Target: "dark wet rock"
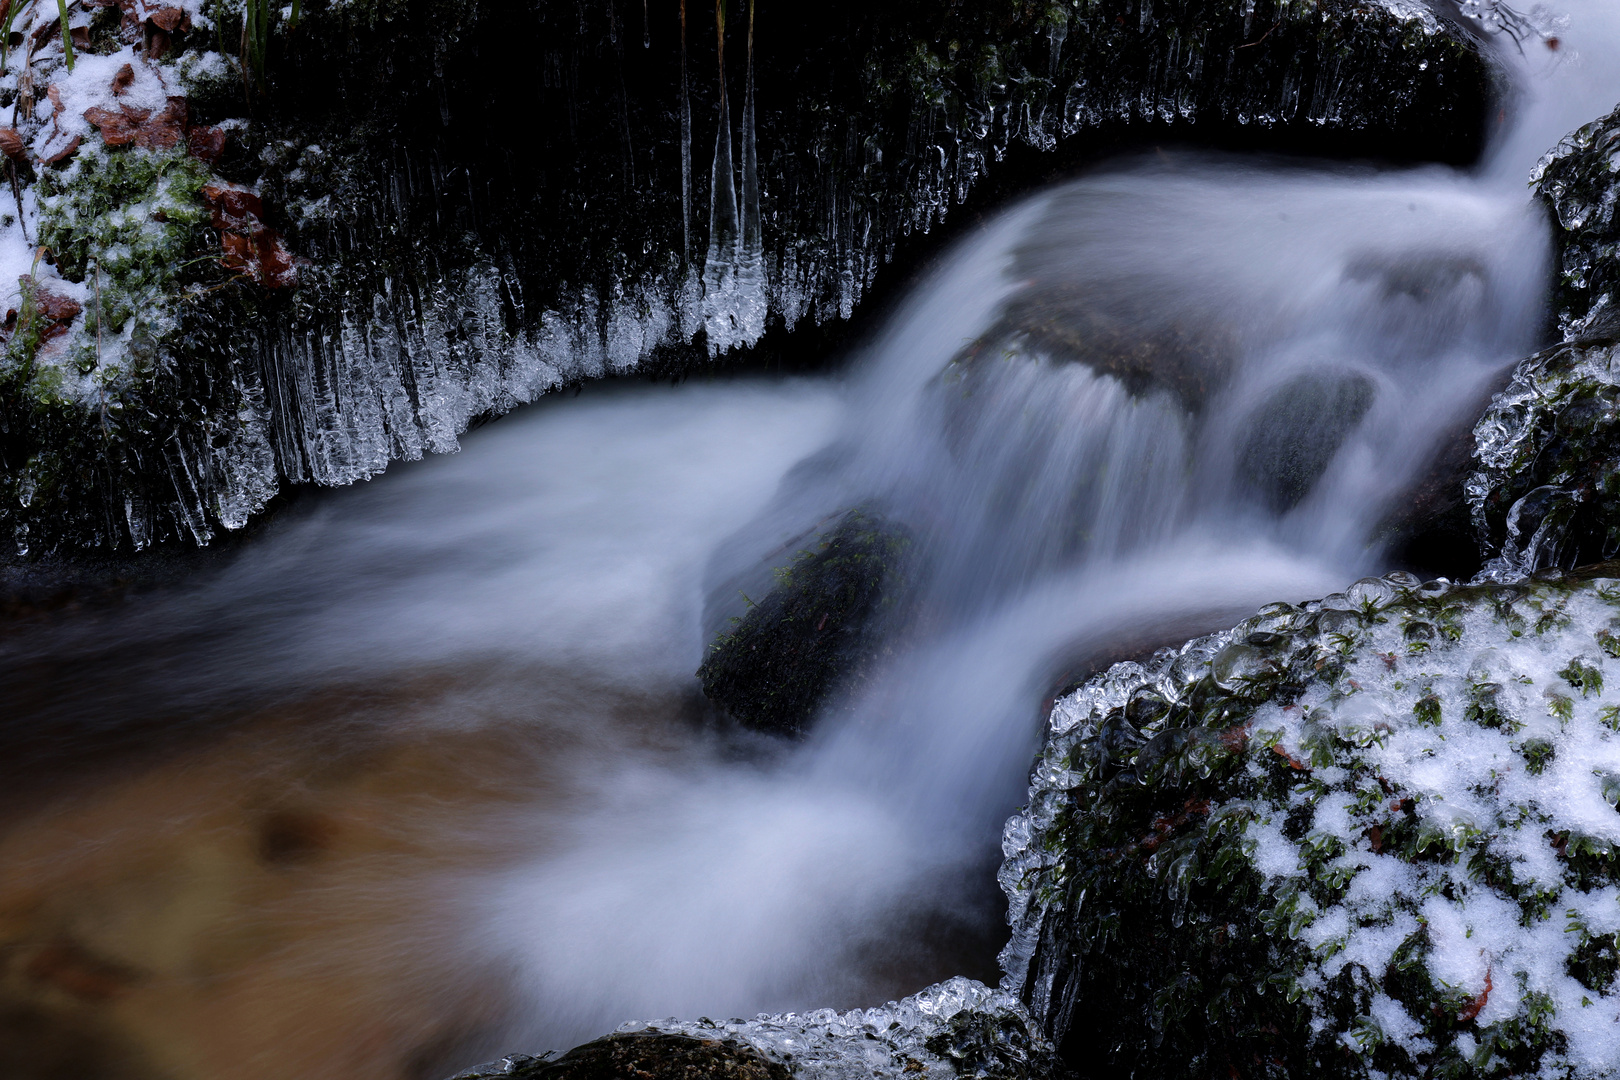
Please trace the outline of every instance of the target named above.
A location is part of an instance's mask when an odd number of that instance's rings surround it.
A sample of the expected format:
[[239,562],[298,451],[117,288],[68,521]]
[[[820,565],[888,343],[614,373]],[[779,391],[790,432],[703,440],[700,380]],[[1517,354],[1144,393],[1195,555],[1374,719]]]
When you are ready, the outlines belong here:
[[788,565],[775,571],[776,584],[711,645],[709,655],[698,671],[705,694],[737,722],[751,728],[789,736],[803,735],[823,706],[859,687],[886,653],[887,643],[904,623],[915,574],[915,553],[911,534],[905,528],[874,513],[857,509],[846,514],[811,547],[799,551]]
[[1347,437],[1372,405],[1375,389],[1368,377],[1355,373],[1314,372],[1297,377],[1275,391],[1259,407],[1250,422],[1251,434],[1239,452],[1238,474],[1275,513],[1284,513],[1300,502],[1320,478]]
[[1458,586],[1394,574],[1303,605],[1273,604],[1234,628],[1102,673],[1054,707],[1025,808],[1006,824],[1001,882],[1009,897],[1013,937],[1002,958],[1007,981],[1081,1076],[1406,1077],[1607,1076],[1610,1035],[1587,1024],[1588,1009],[1611,1009],[1617,986],[1606,897],[1620,880],[1620,788],[1607,772],[1620,748],[1614,629],[1620,616],[1620,566],[1508,585]]
[[[353,483],[399,460],[453,449],[466,425],[578,380],[634,370],[669,376],[703,368],[713,356],[757,344],[761,356],[792,354],[785,330],[822,343],[814,326],[848,317],[883,265],[988,177],[1011,192],[1055,165],[1162,138],[1378,158],[1466,161],[1478,151],[1494,78],[1470,35],[1415,4],[1342,0],[1303,5],[1262,0],[1107,0],[1078,9],[996,1],[758,6],[750,76],[747,17],[732,13],[723,84],[709,8],[688,4],[684,64],[678,6],[362,1],[307,5],[295,27],[278,10],[246,84],[230,64],[205,62],[215,35],[192,30],[178,8],[126,5],[96,17],[84,49],[108,52],[130,43],[185,71],[186,101],[141,119],[124,110],[122,69],[86,141],[42,109],[36,148],[55,168],[21,168],[23,183],[55,176],[42,204],[63,211],[41,226],[71,249],[61,274],[95,288],[81,241],[109,209],[177,192],[155,210],[169,227],[155,281],[101,272],[115,322],[122,296],[162,296],[115,347],[92,319],[80,319],[53,377],[13,360],[0,380],[0,527],[21,554],[204,543],[243,525],[288,483]],[[253,231],[206,229],[201,187],[211,181],[253,188],[264,204]],[[110,195],[104,161],[132,162],[161,156],[168,179]],[[722,84],[729,93],[735,171],[710,192]],[[1110,361],[1132,371],[1128,347]],[[512,42],[535,43],[518,63]]]
[[786,1080],[793,1075],[788,1068],[733,1040],[703,1039],[675,1034],[632,1033],[610,1036],[575,1048],[559,1058],[552,1059],[515,1055],[459,1073],[451,1080],[483,1080],[506,1076],[518,1080],[743,1080]]
[[1519,365],[1508,388],[1494,400],[1476,428],[1476,469],[1466,486],[1475,524],[1494,557],[1488,569],[1498,577],[1613,557],[1620,549],[1620,357],[1613,339],[1585,338],[1538,353]]
[[1216,314],[1157,310],[1127,290],[1103,292],[1086,285],[1057,281],[1038,283],[1012,297],[996,324],[957,359],[967,372],[1009,355],[1042,356],[1054,362],[1083,364],[1100,374],[1116,377],[1132,395],[1141,396],[1163,389],[1171,393],[1189,413],[1197,413],[1229,374],[1237,348],[1234,335],[1227,332]]

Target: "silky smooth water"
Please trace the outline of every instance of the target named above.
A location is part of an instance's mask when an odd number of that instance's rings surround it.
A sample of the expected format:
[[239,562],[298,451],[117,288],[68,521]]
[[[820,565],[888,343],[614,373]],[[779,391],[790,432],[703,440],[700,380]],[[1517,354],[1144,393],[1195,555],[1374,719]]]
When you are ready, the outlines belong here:
[[[838,378],[604,388],[538,405],[466,437],[462,454],[418,463],[287,513],[222,568],[181,586],[19,623],[0,642],[0,691],[11,706],[0,871],[0,1038],[18,1047],[24,1076],[69,1066],[127,1077],[433,1076],[505,1049],[566,1047],[633,1018],[872,1003],[958,971],[994,979],[996,836],[1021,793],[1049,694],[1094,665],[1228,624],[1268,601],[1316,597],[1389,565],[1389,544],[1422,508],[1412,495],[1446,440],[1458,437],[1513,361],[1537,345],[1550,258],[1545,223],[1522,192],[1526,153],[1608,108],[1600,5],[1560,30],[1559,49],[1526,38],[1520,119],[1482,172],[1362,170],[1167,154],[1119,163],[1025,199],[955,245]],[[856,505],[904,524],[916,540],[919,617],[894,639],[889,662],[797,744],[734,729],[706,710],[693,675],[711,638],[770,573]]]

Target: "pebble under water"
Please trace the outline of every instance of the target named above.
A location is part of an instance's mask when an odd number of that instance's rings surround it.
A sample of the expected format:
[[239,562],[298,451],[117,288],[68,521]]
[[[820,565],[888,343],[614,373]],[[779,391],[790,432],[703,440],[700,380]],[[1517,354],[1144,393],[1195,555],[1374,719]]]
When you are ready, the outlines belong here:
[[[1384,569],[1420,517],[1422,482],[1517,358],[1538,344],[1548,263],[1546,224],[1515,187],[1435,168],[1396,172],[1160,154],[1113,165],[1013,205],[946,255],[839,377],[603,387],[542,403],[465,437],[462,453],[398,467],[374,482],[295,505],[221,566],[182,584],[12,622],[0,638],[0,693],[10,706],[0,774],[0,1036],[24,1078],[81,1070],[112,1077],[435,1077],[511,1049],[565,1048],[633,1019],[872,1004],[957,973],[994,981],[1004,905],[993,884],[1001,823],[1020,801],[1050,695],[1098,665],[1228,624],[1269,601],[1317,596]],[[734,728],[712,713],[693,675],[713,634],[831,519],[857,505],[905,524],[920,559],[915,612],[871,676],[794,743]]]

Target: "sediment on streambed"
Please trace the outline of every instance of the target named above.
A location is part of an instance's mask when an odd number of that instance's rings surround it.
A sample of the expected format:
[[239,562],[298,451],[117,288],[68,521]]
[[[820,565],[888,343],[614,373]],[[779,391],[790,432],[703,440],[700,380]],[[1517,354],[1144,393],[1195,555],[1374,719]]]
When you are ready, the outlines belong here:
[[[18,556],[202,544],[242,526],[288,483],[346,484],[425,453],[453,450],[465,425],[581,379],[628,371],[680,375],[743,347],[829,340],[809,328],[848,318],[879,269],[987,177],[1012,177],[1128,142],[1164,138],[1403,159],[1467,160],[1476,153],[1498,81],[1468,30],[1402,3],[1242,4],[1220,0],[1027,9],[1016,5],[649,8],[334,2],[274,11],[250,2],[70,8],[66,40],[37,2],[15,16],[28,44],[9,54],[0,103],[17,106],[13,214],[4,245],[12,279],[28,273],[0,381],[0,522]],[[531,62],[512,58],[511,41],[535,41]]]

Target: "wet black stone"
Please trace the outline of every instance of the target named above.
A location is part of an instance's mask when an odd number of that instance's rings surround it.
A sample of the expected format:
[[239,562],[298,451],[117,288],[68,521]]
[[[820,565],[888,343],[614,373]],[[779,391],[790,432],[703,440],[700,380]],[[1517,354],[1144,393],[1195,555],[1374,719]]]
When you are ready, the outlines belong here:
[[789,566],[777,571],[777,585],[740,618],[734,629],[717,639],[698,673],[706,695],[740,725],[787,736],[803,735],[824,703],[855,688],[880,660],[891,637],[904,621],[914,564],[913,541],[909,532],[898,524],[862,510],[850,511],[812,548],[801,551]]
[[1337,374],[1325,372],[1301,375],[1275,391],[1256,412],[1251,421],[1252,433],[1239,454],[1238,469],[1239,475],[1274,513],[1283,513],[1297,505],[1321,477],[1346,438],[1371,406],[1375,391],[1369,379],[1354,373]]

